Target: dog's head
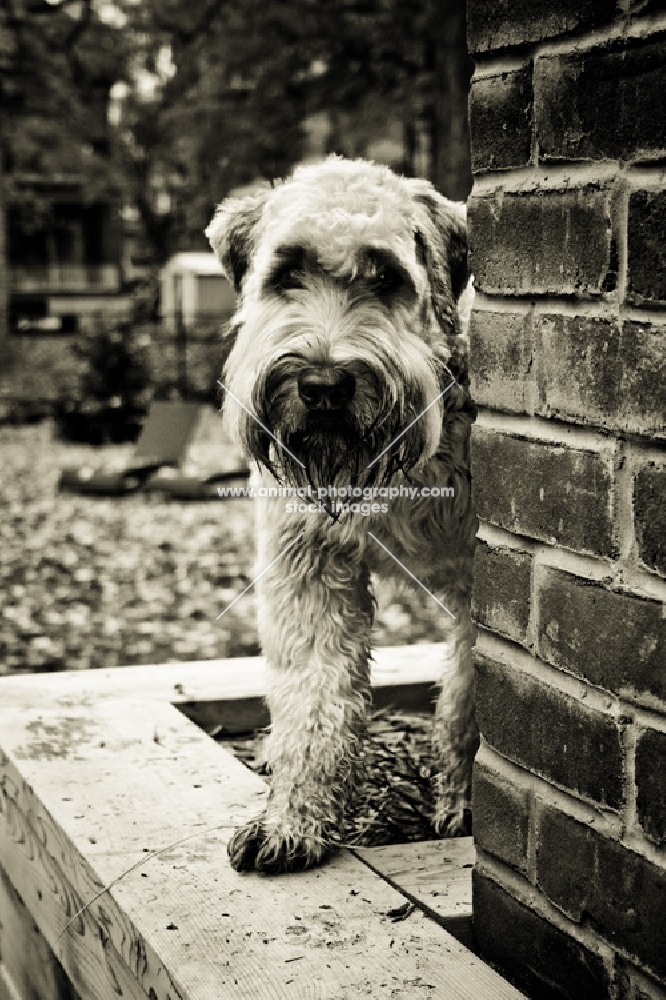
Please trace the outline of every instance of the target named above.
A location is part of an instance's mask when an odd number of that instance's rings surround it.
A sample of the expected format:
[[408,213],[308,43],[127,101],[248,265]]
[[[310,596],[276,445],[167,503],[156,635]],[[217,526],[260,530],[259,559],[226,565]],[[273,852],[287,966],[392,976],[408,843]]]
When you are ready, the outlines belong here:
[[227,420],[230,412],[248,454],[294,485],[366,484],[389,479],[397,468],[408,470],[437,452],[445,409],[462,405],[467,396],[467,326],[469,294],[464,206],[446,200],[425,180],[401,178],[384,166],[332,157],[322,163],[298,168],[289,180],[243,199],[223,201],[206,233],[239,297],[238,308],[231,325],[236,338],[223,375]]

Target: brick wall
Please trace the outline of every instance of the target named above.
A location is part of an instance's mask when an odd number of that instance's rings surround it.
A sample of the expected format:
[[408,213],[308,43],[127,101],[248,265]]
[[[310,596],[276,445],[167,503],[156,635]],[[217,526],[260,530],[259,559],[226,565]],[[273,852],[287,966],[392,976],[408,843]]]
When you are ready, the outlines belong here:
[[469,205],[470,246],[478,293],[472,323],[473,390],[480,409],[473,442],[473,474],[481,522],[474,600],[477,623],[477,711],[483,740],[474,771],[474,832],[479,854],[474,877],[475,928],[481,952],[532,998],[613,998],[619,1000],[666,997],[666,294],[666,14],[662,3],[631,0],[468,0],[468,42],[476,67],[469,97],[474,188]]

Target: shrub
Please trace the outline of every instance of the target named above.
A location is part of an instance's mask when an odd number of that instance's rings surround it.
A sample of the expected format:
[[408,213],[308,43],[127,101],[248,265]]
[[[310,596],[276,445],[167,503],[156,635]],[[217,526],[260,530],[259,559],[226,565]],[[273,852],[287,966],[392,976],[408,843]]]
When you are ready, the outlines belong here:
[[149,356],[150,340],[145,334],[135,332],[131,324],[124,322],[112,324],[98,320],[93,332],[82,335],[70,348],[83,367],[75,393],[69,391],[62,393],[56,404],[56,423],[61,435],[67,439],[95,444],[116,443],[136,440],[152,394]]
[[58,400],[64,397],[75,397],[82,372],[82,362],[74,356],[70,348],[72,338],[27,336],[9,336],[0,343],[0,422],[15,424],[30,423],[53,415]]

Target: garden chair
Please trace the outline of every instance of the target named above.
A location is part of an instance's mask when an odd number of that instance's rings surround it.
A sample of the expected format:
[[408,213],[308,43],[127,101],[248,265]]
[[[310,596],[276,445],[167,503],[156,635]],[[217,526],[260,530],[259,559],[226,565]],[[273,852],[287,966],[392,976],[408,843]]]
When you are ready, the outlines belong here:
[[[144,488],[181,499],[197,499],[218,498],[217,483],[247,479],[248,469],[242,468],[205,477],[178,475],[177,471],[184,461],[203,409],[199,403],[174,401],[152,403],[132,458],[126,469],[113,472],[83,468],[70,468],[62,471],[58,488],[63,491],[102,496],[122,496]],[[168,477],[160,475],[161,471],[170,468],[176,470],[176,474]]]

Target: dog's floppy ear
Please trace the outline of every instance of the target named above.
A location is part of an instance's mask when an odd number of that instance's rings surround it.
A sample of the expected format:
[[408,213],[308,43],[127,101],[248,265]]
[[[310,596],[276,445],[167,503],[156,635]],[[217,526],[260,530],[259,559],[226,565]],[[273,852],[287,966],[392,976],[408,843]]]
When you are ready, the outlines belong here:
[[[458,301],[468,283],[466,207],[463,203],[450,201],[435,190],[431,183],[421,179],[409,179],[407,183],[414,200],[422,211],[417,212],[416,239],[424,258],[434,300],[445,298],[449,303]],[[445,301],[433,302],[437,312],[446,307]]]
[[253,235],[271,190],[265,189],[242,198],[230,198],[219,204],[214,217],[204,232],[221,263],[225,274],[238,293],[249,266],[254,249]]
[[433,313],[446,338],[447,346],[451,354],[450,367],[462,382],[466,381],[468,348],[467,329],[473,295],[468,268],[466,208],[463,203],[453,202],[440,195],[429,182],[421,179],[410,179],[406,181],[415,204],[415,238],[418,252],[427,272]]

